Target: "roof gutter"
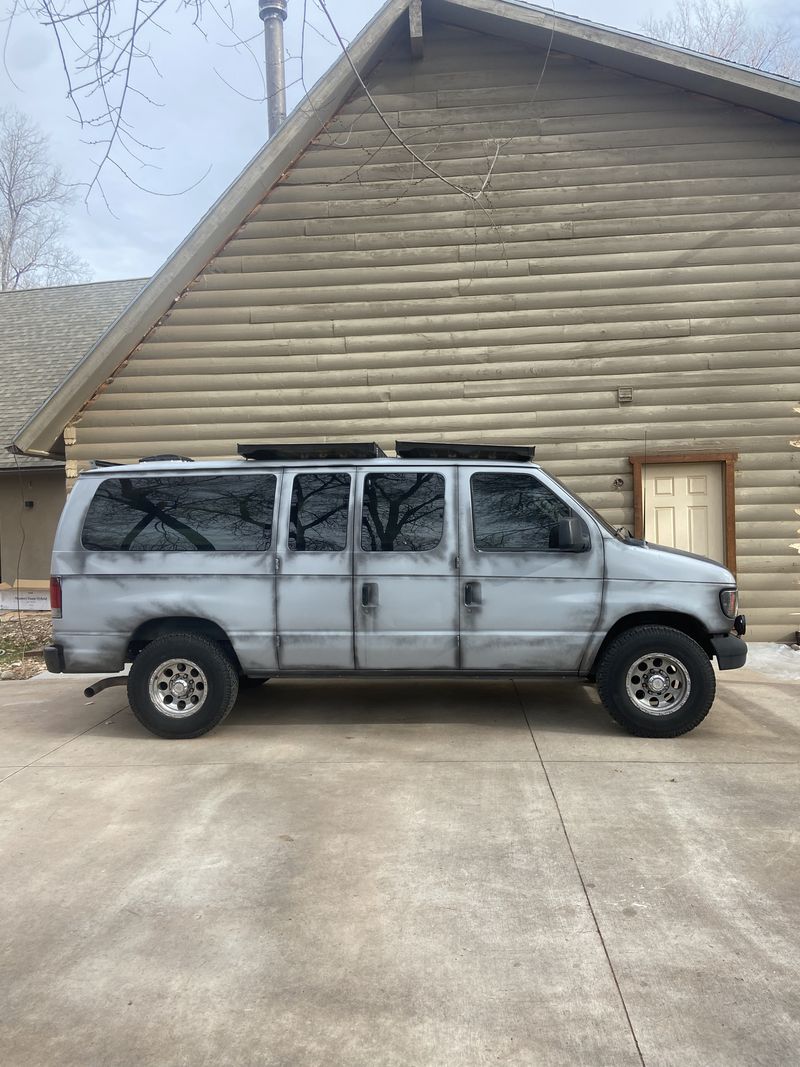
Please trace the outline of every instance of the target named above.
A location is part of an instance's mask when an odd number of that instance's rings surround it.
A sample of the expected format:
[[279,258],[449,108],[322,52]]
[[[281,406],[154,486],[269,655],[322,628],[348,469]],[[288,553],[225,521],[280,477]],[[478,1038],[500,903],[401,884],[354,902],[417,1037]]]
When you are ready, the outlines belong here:
[[58,455],[51,451],[44,451],[37,449],[30,449],[24,450],[18,446],[13,442],[5,446],[5,450],[13,455],[25,455],[38,458],[50,458],[63,460],[63,456]]

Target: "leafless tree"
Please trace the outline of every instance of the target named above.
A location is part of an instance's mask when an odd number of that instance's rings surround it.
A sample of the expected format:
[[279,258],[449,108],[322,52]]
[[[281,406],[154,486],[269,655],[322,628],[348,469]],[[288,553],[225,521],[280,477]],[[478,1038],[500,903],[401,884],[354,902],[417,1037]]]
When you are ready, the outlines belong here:
[[[153,106],[161,106],[144,91],[159,73],[160,37],[170,32],[168,23],[183,18],[205,37],[204,22],[214,27],[220,38],[216,43],[232,49],[254,64],[264,85],[261,62],[253,48],[262,31],[241,35],[230,0],[177,0],[167,8],[167,0],[136,0],[120,5],[111,0],[7,0],[6,45],[18,17],[30,16],[53,33],[65,76],[67,97],[92,154],[93,175],[86,184],[86,200],[96,191],[109,207],[103,185],[103,171],[113,169],[139,189],[163,195],[180,195],[146,187],[135,177],[163,147],[147,143],[129,116],[135,98]],[[367,88],[350,55],[348,47],[325,0],[302,0],[300,56],[288,57],[299,64],[299,76],[288,83],[287,88],[299,83],[308,96],[304,68],[304,44],[308,31],[342,49],[368,99],[387,129],[386,143],[393,140],[407,151],[414,171],[440,181],[465,198],[476,211],[489,215],[483,195],[488,191],[499,154],[508,141],[487,142],[487,170],[463,185],[445,176],[430,157],[415,149],[384,115]],[[534,95],[544,75],[553,40],[552,32]],[[181,193],[195,187],[206,175],[202,175]],[[215,70],[224,84],[232,86]]]
[[47,139],[24,115],[16,111],[0,110],[0,290],[9,290],[70,283],[88,278],[88,267],[61,242],[64,227],[63,211],[71,198],[71,190],[64,182],[58,168],[51,164]]
[[[95,189],[108,205],[101,179],[104,170],[111,167],[138,188],[161,195],[180,195],[143,187],[133,176],[145,167],[152,167],[152,156],[163,147],[148,143],[127,116],[135,98],[154,107],[162,105],[146,93],[144,87],[160,76],[158,64],[160,39],[171,31],[160,20],[166,16],[186,16],[187,24],[206,37],[202,24],[204,15],[220,29],[220,43],[246,53],[258,69],[258,62],[251,46],[260,33],[245,39],[238,32],[230,0],[178,0],[167,7],[167,0],[135,0],[121,5],[112,0],[6,0],[6,48],[17,20],[28,15],[52,32],[55,39],[66,82],[66,94],[85,141],[92,151],[93,177],[86,184],[86,201]],[[195,187],[204,178],[203,174],[183,192]]]
[[743,0],[677,0],[673,12],[661,19],[650,16],[642,25],[644,32],[655,38],[693,50],[762,70],[793,78],[800,76],[800,49],[790,26],[778,23],[755,23]]

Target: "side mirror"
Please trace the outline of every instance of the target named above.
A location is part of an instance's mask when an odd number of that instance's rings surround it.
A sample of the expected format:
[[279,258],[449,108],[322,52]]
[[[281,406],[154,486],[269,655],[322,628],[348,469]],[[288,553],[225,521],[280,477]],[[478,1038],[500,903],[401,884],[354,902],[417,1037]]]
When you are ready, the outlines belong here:
[[590,547],[590,541],[586,527],[582,520],[574,516],[569,518],[560,520],[550,529],[549,538],[549,547],[560,551],[571,552],[581,552],[588,551]]

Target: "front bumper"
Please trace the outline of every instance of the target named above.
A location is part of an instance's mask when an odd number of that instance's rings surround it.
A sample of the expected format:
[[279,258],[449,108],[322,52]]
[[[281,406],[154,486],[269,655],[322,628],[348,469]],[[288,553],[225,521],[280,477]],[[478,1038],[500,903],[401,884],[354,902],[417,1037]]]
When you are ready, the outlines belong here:
[[51,673],[60,674],[65,672],[63,648],[59,645],[50,645],[45,647],[44,652],[44,659],[47,670]]
[[717,659],[720,670],[736,669],[744,666],[747,658],[747,644],[740,637],[729,634],[722,636],[714,636],[710,638],[714,653]]

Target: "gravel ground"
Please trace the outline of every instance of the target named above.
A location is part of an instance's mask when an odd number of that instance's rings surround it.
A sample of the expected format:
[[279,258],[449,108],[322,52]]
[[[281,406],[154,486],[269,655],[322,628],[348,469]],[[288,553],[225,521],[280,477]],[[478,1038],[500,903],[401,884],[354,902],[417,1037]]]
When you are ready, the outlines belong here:
[[27,679],[45,670],[44,658],[41,654],[43,647],[51,641],[51,620],[49,612],[22,612],[8,611],[0,614],[0,680],[12,680]]

